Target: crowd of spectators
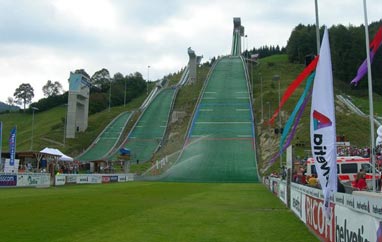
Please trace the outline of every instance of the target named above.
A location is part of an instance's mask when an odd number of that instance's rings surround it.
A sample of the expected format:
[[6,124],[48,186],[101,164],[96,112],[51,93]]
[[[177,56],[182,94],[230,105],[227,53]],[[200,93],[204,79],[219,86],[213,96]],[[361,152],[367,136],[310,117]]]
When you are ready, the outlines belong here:
[[[294,163],[292,174],[292,182],[293,182],[313,187],[320,188],[320,184],[316,174],[313,174],[309,176],[306,175],[306,162],[307,158],[302,159],[297,159]],[[370,157],[371,151],[369,147],[364,147],[360,148],[355,146],[337,146],[337,156],[358,156],[366,158]],[[363,190],[367,189],[367,185],[365,179],[365,173],[362,169],[358,174],[356,180],[351,185],[354,190]],[[376,151],[376,162],[377,168],[382,166],[382,146],[377,146]],[[279,173],[275,172],[269,175],[272,177],[276,177],[285,178],[280,174],[284,174],[284,166]],[[338,191],[345,191],[343,183],[338,179]]]
[[337,146],[337,155],[340,156],[359,156],[367,158],[365,157],[370,157],[370,148],[368,147],[359,148],[354,146]]
[[58,161],[60,162],[57,162],[55,167],[55,171],[62,174],[78,174],[79,172],[79,163],[78,161],[68,162],[64,162]]

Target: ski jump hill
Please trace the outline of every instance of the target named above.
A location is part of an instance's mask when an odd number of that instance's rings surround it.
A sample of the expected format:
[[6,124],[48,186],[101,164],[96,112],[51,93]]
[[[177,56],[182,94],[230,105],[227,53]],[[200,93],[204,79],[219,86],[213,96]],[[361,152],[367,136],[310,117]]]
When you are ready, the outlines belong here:
[[84,152],[74,159],[84,162],[103,160],[117,160],[119,155],[119,149],[124,148],[131,150],[131,157],[134,161],[138,160],[143,163],[149,160],[160,146],[164,136],[177,92],[187,81],[189,77],[189,71],[187,66],[177,86],[165,87],[164,81],[157,85],[150,93],[139,109],[141,113],[137,121],[127,136],[122,136],[123,132],[134,113],[135,112],[123,112],[110,123]]
[[244,61],[239,55],[241,51],[240,40],[241,34],[235,27],[233,35],[233,42],[231,55],[218,60],[204,86],[200,97],[189,129],[185,146],[180,156],[173,166],[161,175],[161,180],[168,181],[213,182],[258,182],[259,178],[257,168],[254,121],[252,109],[252,101],[246,68]]
[[[156,180],[168,181],[211,182],[259,182],[256,155],[255,133],[250,82],[248,80],[248,74],[244,60],[241,56],[241,38],[244,34],[244,29],[240,23],[240,19],[235,18],[232,42],[231,55],[218,59],[211,70],[200,94],[188,131],[183,149],[175,163],[161,175],[156,176]],[[188,76],[184,75],[177,86],[166,88],[155,87],[141,107],[142,113],[130,132],[118,148],[116,143],[123,138],[120,135],[133,113],[126,113],[122,114],[114,120],[109,125],[88,149],[76,159],[83,161],[98,160],[102,157],[108,160],[116,160],[119,148],[125,148],[131,150],[131,161],[147,162],[160,147],[163,141],[178,89],[186,83]]]

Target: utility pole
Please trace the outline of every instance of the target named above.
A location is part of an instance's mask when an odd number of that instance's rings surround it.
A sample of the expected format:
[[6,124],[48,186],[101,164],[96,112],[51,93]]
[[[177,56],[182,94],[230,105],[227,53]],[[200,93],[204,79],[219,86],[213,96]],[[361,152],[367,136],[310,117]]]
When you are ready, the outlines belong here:
[[30,150],[33,151],[33,147],[34,131],[34,115],[35,111],[36,111],[40,110],[36,107],[31,107],[32,111],[32,128],[31,143]]
[[262,86],[262,79],[263,81],[262,76],[260,72],[260,91],[261,107],[261,122],[262,124],[264,120],[263,109],[263,101]]
[[146,84],[147,94],[148,96],[148,89],[149,75],[150,65],[148,65],[147,69],[148,67],[147,72],[147,79]]
[[109,80],[110,82],[109,95],[109,106],[108,110],[110,113],[111,105],[111,79]]

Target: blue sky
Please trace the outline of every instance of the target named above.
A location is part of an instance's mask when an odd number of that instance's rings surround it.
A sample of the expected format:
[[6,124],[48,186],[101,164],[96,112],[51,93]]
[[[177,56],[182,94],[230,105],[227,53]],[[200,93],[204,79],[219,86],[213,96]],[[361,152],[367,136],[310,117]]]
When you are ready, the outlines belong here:
[[[299,0],[239,0],[235,1],[221,0],[192,0],[188,1],[170,0],[145,1],[141,0],[0,0],[0,63],[2,88],[0,90],[0,101],[5,102],[8,97],[12,97],[15,90],[21,83],[30,83],[35,91],[34,102],[43,97],[42,88],[48,80],[59,81],[67,91],[69,72],[78,69],[84,69],[91,75],[98,70],[106,67],[112,74],[119,72],[125,75],[138,71],[147,79],[147,66],[150,65],[150,80],[161,79],[164,75],[178,71],[188,63],[187,48],[192,47],[196,54],[204,56],[202,62],[207,61],[214,56],[223,55],[230,53],[233,17],[240,17],[248,37],[245,45],[251,48],[266,45],[276,45],[285,46],[293,28],[300,23],[315,24],[314,0],[305,1]],[[342,24],[346,26],[350,24],[358,26],[364,22],[362,0],[318,0],[320,21],[320,25]],[[382,19],[382,2],[378,0],[368,0],[368,23]]]

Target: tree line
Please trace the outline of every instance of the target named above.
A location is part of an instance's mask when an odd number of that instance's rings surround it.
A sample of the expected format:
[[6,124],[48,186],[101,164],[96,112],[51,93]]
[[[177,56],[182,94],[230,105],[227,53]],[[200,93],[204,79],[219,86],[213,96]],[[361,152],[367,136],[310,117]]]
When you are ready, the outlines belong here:
[[[73,72],[79,73],[87,77],[91,83],[89,99],[89,113],[92,114],[103,110],[109,107],[109,94],[110,96],[110,106],[119,106],[129,102],[147,90],[146,82],[143,78],[142,74],[138,72],[132,73],[124,76],[122,73],[118,72],[111,77],[109,71],[105,68],[104,68],[94,73],[91,77],[84,69],[78,69]],[[9,97],[6,101],[11,107],[16,104],[24,106],[23,111],[27,111],[26,106],[38,108],[41,111],[49,110],[54,107],[66,104],[68,100],[68,92],[63,92],[62,86],[60,82],[48,80],[42,89],[44,97],[36,102],[31,103],[34,96],[34,88],[28,83],[21,84],[15,91],[13,97]],[[31,107],[27,110],[31,111]]]
[[251,55],[256,54],[258,55],[258,58],[263,58],[277,54],[284,54],[286,53],[286,49],[285,47],[281,47],[278,45],[275,46],[271,45],[265,45],[258,48],[255,47],[250,50],[245,50],[243,53],[244,56],[250,59]]
[[[356,26],[351,25],[346,27],[340,24],[338,25],[334,25],[328,29],[331,52],[333,75],[336,80],[349,84],[352,79],[356,76],[358,68],[365,59],[366,57],[365,34],[364,25]],[[307,56],[315,55],[317,51],[316,42],[316,29],[315,25],[305,25],[299,24],[292,31],[287,43],[286,50],[290,63],[291,62],[304,64]],[[382,70],[380,67],[382,63],[382,48],[380,48],[375,55],[372,65],[373,87],[374,91],[382,95]],[[369,26],[369,37],[371,42],[378,29],[382,24],[382,20],[371,23]],[[352,88],[363,89],[367,89],[367,76],[365,76],[358,86]],[[320,39],[322,39],[324,28],[320,27]]]

